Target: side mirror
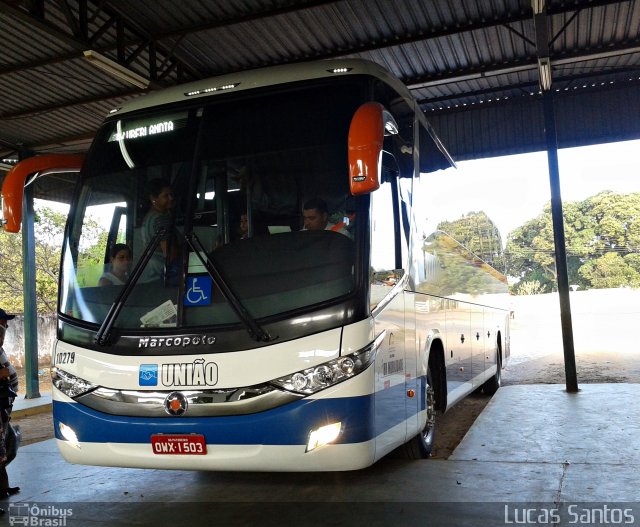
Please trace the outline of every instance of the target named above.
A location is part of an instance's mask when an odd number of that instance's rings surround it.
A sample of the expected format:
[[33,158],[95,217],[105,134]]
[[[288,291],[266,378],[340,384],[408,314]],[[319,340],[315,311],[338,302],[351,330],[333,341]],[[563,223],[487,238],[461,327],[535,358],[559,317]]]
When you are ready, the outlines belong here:
[[398,127],[393,117],[380,103],[368,102],[359,107],[352,118],[349,131],[348,142],[349,179],[351,195],[367,194],[378,189],[380,185],[381,164],[384,136],[389,135],[394,135],[398,133]]
[[7,173],[2,186],[2,207],[3,217],[2,221],[4,230],[14,233],[19,232],[21,226],[23,198],[25,183],[29,177],[35,174],[39,177],[48,174],[66,172],[79,172],[84,159],[84,155],[66,154],[53,154],[28,158],[20,162]]

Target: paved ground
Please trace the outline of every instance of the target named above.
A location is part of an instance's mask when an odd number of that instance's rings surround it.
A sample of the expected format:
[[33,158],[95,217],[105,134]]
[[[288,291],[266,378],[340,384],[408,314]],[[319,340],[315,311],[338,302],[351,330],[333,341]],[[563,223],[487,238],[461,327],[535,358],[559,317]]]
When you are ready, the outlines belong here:
[[[43,511],[69,512],[65,526],[215,525],[237,526],[299,524],[309,525],[382,526],[391,525],[488,526],[524,523],[516,520],[532,509],[538,514],[557,515],[562,521],[536,522],[566,525],[640,525],[640,405],[640,384],[585,384],[578,394],[568,394],[560,384],[506,386],[494,396],[449,460],[407,461],[388,458],[363,471],[339,473],[223,473],[122,469],[71,465],[60,459],[53,439],[26,446],[10,467],[12,478],[24,487],[18,498],[5,505],[15,517],[21,502],[38,508],[22,511],[25,516]],[[572,521],[572,514],[616,514],[614,522]]]
[[[576,297],[575,334],[580,393],[565,393],[562,350],[555,294],[524,300],[515,313],[511,360],[504,373],[505,386],[491,399],[470,397],[438,423],[440,439],[456,430],[460,443],[453,452],[425,462],[410,462],[388,457],[369,469],[357,472],[320,474],[243,474],[149,471],[68,465],[59,457],[52,439],[25,446],[9,469],[11,480],[23,486],[23,492],[10,505],[15,513],[18,502],[71,510],[66,526],[183,525],[188,517],[188,525],[279,525],[290,523],[309,525],[427,525],[446,526],[523,524],[533,510],[534,523],[568,525],[640,525],[640,372],[640,352],[632,333],[640,319],[638,295],[624,292],[615,299],[587,294]],[[606,312],[595,315],[584,308],[594,304],[619,307],[618,315]]]

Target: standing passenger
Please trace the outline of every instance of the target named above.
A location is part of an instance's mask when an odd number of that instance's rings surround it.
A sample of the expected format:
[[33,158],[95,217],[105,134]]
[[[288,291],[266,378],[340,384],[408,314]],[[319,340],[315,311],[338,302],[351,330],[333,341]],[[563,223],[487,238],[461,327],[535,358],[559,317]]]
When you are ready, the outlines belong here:
[[157,178],[149,182],[149,197],[151,208],[143,220],[142,231],[142,240],[145,247],[149,245],[158,231],[163,228],[167,231],[161,239],[156,249],[148,263],[144,275],[146,281],[151,281],[160,278],[164,275],[165,262],[167,266],[167,276],[177,272],[177,242],[171,231],[171,210],[174,205],[174,198],[169,181]]

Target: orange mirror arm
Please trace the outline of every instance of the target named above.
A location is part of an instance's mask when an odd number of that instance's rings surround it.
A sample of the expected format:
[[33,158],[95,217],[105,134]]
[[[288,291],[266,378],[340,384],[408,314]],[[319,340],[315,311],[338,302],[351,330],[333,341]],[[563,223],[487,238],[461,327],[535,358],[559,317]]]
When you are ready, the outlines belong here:
[[15,233],[19,232],[21,224],[24,188],[27,178],[36,173],[73,172],[79,171],[84,160],[84,154],[51,154],[49,155],[36,156],[23,160],[16,165],[7,173],[2,186],[2,201],[4,229],[9,232]]

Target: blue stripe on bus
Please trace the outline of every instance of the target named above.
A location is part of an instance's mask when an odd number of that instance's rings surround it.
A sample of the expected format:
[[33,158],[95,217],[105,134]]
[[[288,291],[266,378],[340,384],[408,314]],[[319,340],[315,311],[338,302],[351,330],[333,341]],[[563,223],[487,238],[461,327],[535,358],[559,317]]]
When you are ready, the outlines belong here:
[[[400,384],[377,393],[365,396],[325,399],[305,399],[263,412],[241,416],[155,418],[122,416],[116,416],[97,411],[77,403],[53,402],[53,411],[56,422],[55,431],[57,439],[63,439],[56,424],[60,421],[74,430],[80,442],[149,443],[150,435],[158,433],[173,434],[197,433],[205,436],[207,444],[229,444],[298,445],[307,443],[309,431],[325,424],[339,421],[343,423],[343,431],[337,443],[357,443],[369,440],[406,420],[404,408],[404,385]],[[380,411],[375,419],[375,404],[380,410],[385,407],[396,407],[397,411]]]

